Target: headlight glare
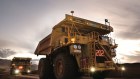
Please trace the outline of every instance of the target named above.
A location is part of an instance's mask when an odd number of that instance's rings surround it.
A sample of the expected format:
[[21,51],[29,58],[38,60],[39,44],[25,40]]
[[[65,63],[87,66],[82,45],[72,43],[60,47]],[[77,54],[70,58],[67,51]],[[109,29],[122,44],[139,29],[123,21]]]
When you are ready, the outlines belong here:
[[15,74],[18,74],[20,72],[17,68],[15,71]]
[[75,43],[75,38],[72,38],[71,41],[73,43]]
[[27,73],[30,73],[31,71],[32,70],[27,70]]
[[125,71],[125,67],[122,67],[121,70],[124,71]]
[[96,68],[95,70],[95,67],[91,67],[90,70],[91,72],[95,72]]

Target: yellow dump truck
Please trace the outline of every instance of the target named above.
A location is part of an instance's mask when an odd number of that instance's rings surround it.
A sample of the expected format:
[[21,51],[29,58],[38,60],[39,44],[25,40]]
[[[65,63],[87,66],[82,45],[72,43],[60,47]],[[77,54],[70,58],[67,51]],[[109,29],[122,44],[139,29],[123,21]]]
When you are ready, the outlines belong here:
[[115,42],[115,40],[110,37],[110,33],[113,32],[113,28],[112,28],[107,20],[104,21],[107,23],[103,24],[92,21],[84,19],[71,15],[66,14],[66,16],[64,20],[63,20],[53,27],[51,34],[50,34],[46,37],[40,41],[35,51],[36,56],[37,55],[44,55],[47,57],[45,58],[41,58],[39,62],[38,68],[39,72],[39,78],[42,79],[49,79],[53,78],[60,79],[71,79],[79,74],[84,75],[92,76],[94,78],[99,79],[103,79],[108,71],[114,70],[118,69],[117,65],[113,62],[112,58],[116,56],[116,51],[117,45]]
[[15,57],[14,57],[11,62],[10,68],[11,66],[10,70],[10,74],[13,75],[25,74],[29,74],[31,71],[31,61],[30,63],[31,59],[31,58]]

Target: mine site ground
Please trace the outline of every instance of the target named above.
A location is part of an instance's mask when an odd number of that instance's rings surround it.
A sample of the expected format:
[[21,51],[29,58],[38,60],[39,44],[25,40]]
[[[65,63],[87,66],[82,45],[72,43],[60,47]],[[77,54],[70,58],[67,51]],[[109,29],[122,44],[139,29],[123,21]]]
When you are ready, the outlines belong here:
[[[38,75],[34,75],[32,74],[30,75],[21,75],[15,76],[5,75],[6,76],[2,75],[4,76],[0,75],[0,79],[39,79]],[[107,79],[140,79],[140,78],[130,78],[124,77],[120,77],[114,78],[116,77],[112,78],[114,77],[110,78],[104,78]],[[86,77],[82,76],[84,77],[74,78],[75,79],[94,79],[91,77]]]
[[[2,73],[0,74],[0,79],[39,79],[38,74],[29,74],[29,75],[10,75],[8,72]],[[130,74],[128,75],[128,74],[123,74],[121,73],[120,75],[117,74],[117,75],[116,74],[115,75],[114,74],[112,75],[112,73],[106,78],[105,79],[140,79],[140,76],[138,76],[138,74],[135,74],[135,75],[132,73],[132,75],[130,75]],[[88,77],[88,76],[81,76],[82,77],[74,78],[74,79],[94,79],[92,77]],[[137,75],[137,76],[136,75]]]
[[[125,66],[126,70],[123,72],[117,72],[115,71],[109,73],[111,74],[108,74],[107,78],[104,79],[140,79],[140,63],[133,63],[129,64],[131,63],[127,63],[122,65]],[[2,70],[1,68],[0,73],[0,79],[39,79],[38,74],[37,75],[38,71],[36,70],[32,71],[32,73],[28,75],[10,75],[9,72],[8,68],[7,71],[4,71],[4,69]],[[83,77],[75,78],[76,79],[91,79],[93,78],[89,77],[81,76]]]

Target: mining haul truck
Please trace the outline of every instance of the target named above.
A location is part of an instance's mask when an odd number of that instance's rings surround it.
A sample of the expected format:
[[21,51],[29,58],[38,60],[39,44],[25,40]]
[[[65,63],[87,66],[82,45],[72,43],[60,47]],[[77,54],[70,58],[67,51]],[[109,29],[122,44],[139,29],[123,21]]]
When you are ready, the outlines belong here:
[[50,34],[46,37],[40,41],[35,51],[36,56],[37,55],[45,55],[45,58],[41,58],[38,65],[39,77],[41,79],[49,79],[53,78],[60,79],[71,79],[76,76],[79,75],[84,75],[91,76],[96,79],[100,79],[105,77],[105,74],[109,72],[110,71],[118,69],[117,65],[113,62],[112,58],[116,56],[116,51],[117,45],[114,40],[110,37],[110,33],[113,32],[113,28],[110,25],[107,19],[105,20],[105,24],[103,24],[81,18],[66,14],[66,16],[64,20],[63,20],[53,27],[51,34]]
[[14,57],[11,62],[11,63],[10,67],[11,66],[10,70],[10,74],[13,75],[25,74],[29,74],[31,71],[31,61],[30,63],[31,59],[31,58],[15,57]]

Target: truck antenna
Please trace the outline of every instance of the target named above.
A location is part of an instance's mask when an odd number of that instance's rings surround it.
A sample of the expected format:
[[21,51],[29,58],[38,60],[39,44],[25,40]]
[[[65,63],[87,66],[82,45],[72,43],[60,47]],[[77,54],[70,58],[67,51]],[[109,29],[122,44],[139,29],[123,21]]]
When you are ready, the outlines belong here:
[[107,25],[107,22],[110,27],[110,21],[109,23],[108,19],[105,19],[105,25]]
[[72,17],[74,12],[75,11],[71,11]]

